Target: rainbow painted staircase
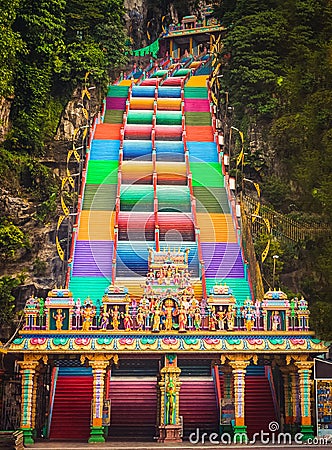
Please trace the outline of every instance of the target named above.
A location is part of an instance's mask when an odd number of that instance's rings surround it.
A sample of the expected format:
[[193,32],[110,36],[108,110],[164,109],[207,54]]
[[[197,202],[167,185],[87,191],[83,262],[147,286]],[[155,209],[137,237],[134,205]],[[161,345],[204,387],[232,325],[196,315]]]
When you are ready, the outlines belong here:
[[105,289],[111,282],[127,286],[131,295],[142,296],[142,286],[148,267],[148,248],[190,248],[189,261],[197,297],[205,296],[215,283],[228,284],[239,303],[251,296],[247,273],[238,239],[235,216],[232,212],[221,164],[222,157],[219,146],[216,142],[207,85],[208,75],[190,75],[195,68],[175,69],[169,70],[158,70],[145,80],[138,79],[136,85],[125,79],[118,85],[110,86],[106,100],[106,110],[103,123],[96,124],[85,176],[85,185],[77,235],[73,249],[69,286],[75,298],[85,299],[88,295],[94,302],[102,297]]
[[[83,179],[84,186],[78,225],[74,232],[69,279],[69,287],[75,298],[84,301],[88,296],[94,302],[101,299],[105,290],[111,283],[128,288],[131,296],[142,297],[145,277],[148,270],[148,248],[161,249],[165,247],[189,249],[189,263],[197,299],[205,297],[216,283],[228,284],[239,303],[251,296],[249,284],[238,239],[235,214],[230,205],[228,188],[221,164],[222,158],[221,150],[215,141],[214,118],[211,114],[207,81],[208,75],[190,75],[196,67],[179,69],[175,66],[168,70],[155,71],[145,80],[138,78],[135,85],[125,80],[119,84],[110,86],[106,100],[106,109],[103,122],[95,125]],[[68,381],[68,400],[75,384],[93,378],[78,376],[75,367],[73,377],[60,371],[54,399],[53,415],[50,433],[50,438],[87,438],[89,429],[88,418],[91,396],[91,383],[86,389],[76,390],[78,402],[82,402],[83,415],[74,409],[74,402],[62,399],[61,393]],[[205,379],[184,379],[181,390],[180,411],[184,419],[184,429],[187,434],[198,426],[217,430],[219,417],[214,382],[210,376]],[[131,392],[130,411],[140,408],[143,393],[150,399],[150,415],[144,435],[150,434],[156,417],[155,403],[157,397],[150,379],[144,384],[119,379],[113,381],[112,400],[116,413],[113,417],[113,436],[121,435],[131,419],[123,409],[121,398]],[[68,412],[73,420],[83,420],[87,423],[77,424],[77,436],[68,432],[58,416],[60,410]],[[136,428],[144,427],[139,422]]]

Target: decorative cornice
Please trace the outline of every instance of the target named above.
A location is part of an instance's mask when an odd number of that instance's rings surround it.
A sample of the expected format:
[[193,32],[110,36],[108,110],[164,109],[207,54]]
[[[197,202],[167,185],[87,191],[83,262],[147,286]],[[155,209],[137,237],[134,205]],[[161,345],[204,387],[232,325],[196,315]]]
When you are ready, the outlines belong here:
[[272,335],[240,335],[226,334],[222,335],[200,334],[174,334],[170,333],[146,334],[135,333],[129,334],[124,333],[116,334],[100,333],[73,335],[55,333],[46,335],[36,335],[26,334],[16,338],[11,344],[9,351],[13,353],[31,353],[38,354],[39,360],[45,353],[51,354],[58,353],[63,354],[75,353],[79,354],[108,352],[113,353],[161,353],[174,352],[178,353],[191,352],[207,352],[222,354],[251,353],[257,353],[261,354],[272,353],[286,354],[288,363],[291,361],[290,356],[294,355],[295,359],[303,358],[309,354],[318,354],[328,351],[325,343],[308,335],[296,336],[290,335],[284,336]]

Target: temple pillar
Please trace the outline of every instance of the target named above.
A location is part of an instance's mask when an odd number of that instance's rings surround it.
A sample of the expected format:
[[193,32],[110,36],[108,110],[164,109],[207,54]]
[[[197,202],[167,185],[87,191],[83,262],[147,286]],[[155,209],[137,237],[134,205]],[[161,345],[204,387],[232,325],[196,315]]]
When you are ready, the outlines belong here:
[[[36,396],[37,394],[36,375],[40,362],[41,355],[26,354],[23,361],[17,361],[21,368],[22,379],[21,416],[20,427],[23,433],[24,444],[34,444],[34,439],[33,437],[34,433],[36,410]],[[46,360],[44,357],[44,362],[48,361],[46,356]]]
[[117,364],[118,356],[114,354],[92,354],[90,355],[82,355],[81,362],[84,362],[85,358],[88,359],[88,364],[92,367],[93,379],[93,388],[92,411],[92,422],[90,434],[89,443],[96,443],[105,442],[103,420],[103,409],[105,394],[105,382],[106,370],[112,360]]
[[291,401],[292,415],[292,419],[291,430],[292,434],[295,434],[297,430],[298,416],[297,412],[298,398],[298,386],[296,369],[294,366],[294,370],[290,372],[289,376],[290,378]]
[[232,369],[233,379],[234,399],[235,415],[235,419],[234,434],[235,442],[241,443],[245,443],[247,438],[247,428],[245,424],[245,415],[244,411],[245,405],[245,379],[246,369],[250,362],[251,355],[243,355],[239,354],[230,356],[229,365]]
[[182,430],[179,414],[179,396],[181,383],[180,383],[179,378],[181,370],[177,365],[177,356],[173,354],[167,354],[165,357],[165,366],[160,370],[161,380],[159,383],[160,393],[160,411],[159,434],[158,442],[182,442],[181,434]]
[[306,441],[311,438],[314,438],[314,432],[312,423],[311,412],[311,380],[312,368],[315,362],[309,361],[299,360],[301,361],[294,361],[295,366],[298,368],[298,374],[299,386],[300,398],[301,420],[301,428],[300,430],[303,435],[303,441]]

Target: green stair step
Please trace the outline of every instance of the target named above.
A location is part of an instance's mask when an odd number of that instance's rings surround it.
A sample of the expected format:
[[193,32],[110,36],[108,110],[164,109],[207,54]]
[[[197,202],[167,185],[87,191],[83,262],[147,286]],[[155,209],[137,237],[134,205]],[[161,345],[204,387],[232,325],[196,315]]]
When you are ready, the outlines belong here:
[[72,277],[69,284],[69,288],[73,293],[74,299],[80,298],[82,303],[89,296],[94,303],[97,299],[101,300],[104,294],[105,289],[110,285],[111,281],[110,279],[102,277]]
[[209,187],[199,186],[194,186],[193,189],[194,195],[196,198],[196,206],[197,212],[222,213],[229,214],[230,212],[227,196],[227,194],[224,188]]
[[219,163],[199,163],[192,162],[190,165],[190,169],[192,173],[192,182],[193,186],[218,187],[224,187],[224,178],[221,172],[221,167]]
[[98,210],[113,211],[115,208],[115,202],[117,187],[116,185],[108,184],[99,185],[97,184],[87,184],[85,188],[83,202],[83,210]]
[[104,118],[104,123],[117,124],[121,124],[123,121],[123,111],[119,110],[106,110],[106,112]]
[[191,126],[211,126],[212,123],[211,118],[211,114],[208,112],[186,112],[185,115],[185,121],[186,125]]
[[117,184],[118,178],[118,161],[91,160],[89,162],[86,182],[89,184]]

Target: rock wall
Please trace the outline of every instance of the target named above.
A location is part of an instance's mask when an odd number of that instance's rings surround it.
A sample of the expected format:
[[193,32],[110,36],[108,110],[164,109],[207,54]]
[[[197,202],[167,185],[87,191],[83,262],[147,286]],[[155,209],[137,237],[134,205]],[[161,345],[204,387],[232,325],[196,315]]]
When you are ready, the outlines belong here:
[[3,142],[10,128],[10,124],[9,117],[13,98],[8,98],[0,97],[0,143]]

